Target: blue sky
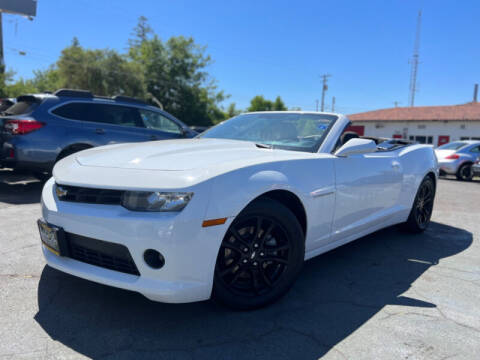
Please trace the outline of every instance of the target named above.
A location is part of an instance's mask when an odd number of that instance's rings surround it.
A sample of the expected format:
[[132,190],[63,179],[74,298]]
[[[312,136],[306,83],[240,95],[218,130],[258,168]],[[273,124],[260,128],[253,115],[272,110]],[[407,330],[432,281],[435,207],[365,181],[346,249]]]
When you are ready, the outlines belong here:
[[[4,48],[7,67],[16,71],[18,77],[31,78],[33,69],[44,69],[57,59],[62,49],[70,44],[73,37],[77,35],[82,46],[90,48],[112,48],[123,52],[127,47],[127,40],[140,15],[146,16],[156,33],[164,39],[174,35],[192,36],[198,44],[205,45],[214,62],[208,70],[217,80],[219,88],[232,96],[225,103],[234,102],[241,108],[247,107],[250,99],[259,93],[271,99],[280,94],[288,107],[300,107],[305,110],[315,110],[315,100],[321,98],[321,73],[331,74],[326,100],[329,109],[332,96],[336,97],[336,111],[351,113],[393,106],[394,101],[400,102],[400,106],[407,106],[410,68],[409,62],[414,44],[416,18],[419,8],[423,10],[418,87],[416,105],[456,104],[471,101],[474,83],[480,82],[480,35],[478,23],[480,16],[480,0],[433,1],[387,0],[344,1],[340,0],[294,1],[231,0],[227,1],[161,0],[38,0],[37,17],[32,21],[13,15],[4,15]],[[26,51],[26,56],[19,55],[19,51]]]

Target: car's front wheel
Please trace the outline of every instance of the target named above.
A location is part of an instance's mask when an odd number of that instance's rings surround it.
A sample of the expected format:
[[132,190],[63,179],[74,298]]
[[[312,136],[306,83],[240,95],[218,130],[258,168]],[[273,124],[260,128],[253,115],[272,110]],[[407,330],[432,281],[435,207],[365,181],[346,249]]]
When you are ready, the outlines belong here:
[[251,204],[238,215],[229,228],[222,242],[217,259],[214,278],[212,297],[225,305],[239,309],[252,309],[264,306],[275,301],[287,292],[297,277],[303,265],[305,251],[303,230],[295,216],[289,209],[277,201],[269,199],[259,199]]

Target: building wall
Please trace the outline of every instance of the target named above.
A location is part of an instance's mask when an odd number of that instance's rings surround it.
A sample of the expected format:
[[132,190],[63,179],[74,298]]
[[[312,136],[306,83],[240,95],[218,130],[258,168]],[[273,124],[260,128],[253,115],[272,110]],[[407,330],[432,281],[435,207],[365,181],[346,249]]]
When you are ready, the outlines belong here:
[[354,121],[352,125],[359,126],[364,126],[364,136],[385,137],[389,138],[396,137],[400,137],[408,139],[413,136],[415,140],[422,142],[424,136],[427,143],[431,140],[436,147],[439,143],[439,139],[447,142],[464,139],[470,139],[475,138],[480,140],[480,120],[476,121],[387,121]]

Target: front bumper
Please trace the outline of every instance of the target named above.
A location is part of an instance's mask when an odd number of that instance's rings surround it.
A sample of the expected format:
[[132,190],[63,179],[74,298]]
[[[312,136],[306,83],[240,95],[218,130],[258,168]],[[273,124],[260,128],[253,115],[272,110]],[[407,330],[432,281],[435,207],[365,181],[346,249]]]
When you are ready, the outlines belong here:
[[[54,268],[76,276],[100,283],[141,293],[151,300],[174,303],[192,302],[208,299],[211,294],[214,270],[219,247],[232,218],[228,219],[224,225],[202,228],[202,223],[208,201],[209,191],[196,191],[193,199],[181,213],[152,213],[132,212],[120,206],[62,202],[58,200],[54,192],[54,181],[52,177],[45,185],[42,195],[42,212],[44,220],[51,224],[61,227],[67,232],[104,241],[121,244],[127,247],[141,276],[132,275],[92,265],[66,257],[56,256],[43,246],[43,253],[48,264]],[[143,255],[146,249],[158,250],[165,257],[165,265],[159,269],[153,269],[144,262]]]

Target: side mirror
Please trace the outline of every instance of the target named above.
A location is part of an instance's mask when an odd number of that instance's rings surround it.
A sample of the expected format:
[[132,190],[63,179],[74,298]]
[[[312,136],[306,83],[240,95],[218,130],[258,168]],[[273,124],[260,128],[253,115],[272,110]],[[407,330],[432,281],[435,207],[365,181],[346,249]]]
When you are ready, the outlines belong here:
[[335,155],[339,157],[345,157],[356,154],[362,154],[375,152],[377,149],[377,145],[373,140],[357,138],[354,138],[349,140],[336,151]]
[[189,136],[191,133],[191,131],[187,128],[182,127],[181,130],[181,136],[184,137],[189,137]]

